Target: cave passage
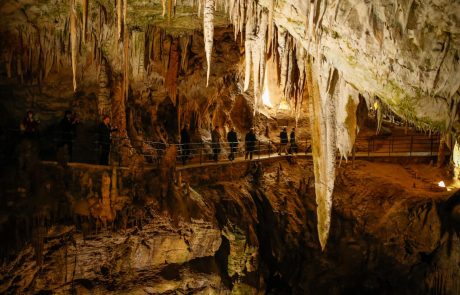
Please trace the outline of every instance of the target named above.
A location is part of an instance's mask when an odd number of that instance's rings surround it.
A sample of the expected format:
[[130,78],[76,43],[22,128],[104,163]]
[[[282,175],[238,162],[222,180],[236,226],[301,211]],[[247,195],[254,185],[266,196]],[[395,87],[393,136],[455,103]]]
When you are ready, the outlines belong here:
[[3,0],[0,4],[0,266],[0,294],[372,294],[460,294],[460,227],[459,168],[460,34],[460,4],[455,0],[403,1],[204,0],[27,1]]

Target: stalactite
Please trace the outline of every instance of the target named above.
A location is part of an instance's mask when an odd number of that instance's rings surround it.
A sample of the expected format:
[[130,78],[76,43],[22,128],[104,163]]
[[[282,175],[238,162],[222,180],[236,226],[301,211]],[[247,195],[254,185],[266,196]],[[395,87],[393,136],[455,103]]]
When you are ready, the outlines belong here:
[[380,133],[382,125],[383,119],[383,113],[382,106],[379,100],[376,100],[375,104],[376,112],[377,122],[376,135],[378,135]]
[[302,97],[303,99],[303,97],[305,85],[305,64],[306,52],[304,48],[299,44],[296,44],[296,55],[297,65],[299,72],[299,74],[297,84],[297,90],[295,98],[295,111],[296,125],[301,113]]
[[252,59],[255,57],[252,53],[254,45],[254,41],[256,37],[254,34],[255,29],[255,18],[251,16],[254,14],[253,8],[254,9],[252,2],[250,2],[248,8],[248,15],[249,15],[246,23],[245,34],[245,74],[244,87],[244,91],[248,91],[249,87],[251,75],[251,69]]
[[180,63],[179,44],[178,39],[173,39],[171,44],[169,56],[169,67],[168,67],[165,79],[165,86],[168,91],[170,98],[177,107],[177,78],[179,70]]
[[83,19],[83,29],[82,31],[83,41],[86,42],[87,23],[88,17],[88,0],[82,0]]
[[168,0],[161,0],[162,4],[162,17],[164,17],[166,13],[166,1]]
[[279,75],[280,80],[279,82],[281,90],[284,92],[285,90],[287,79],[288,70],[289,54],[289,50],[288,35],[285,29],[279,28],[278,33],[278,52],[280,60],[280,77]]
[[281,89],[282,89],[284,93],[284,97],[289,98],[293,97],[294,96],[295,86],[293,82],[293,72],[295,71],[294,60],[294,55],[295,53],[293,47],[293,40],[294,39],[289,36],[286,43],[287,47],[285,52],[286,58],[285,63],[286,61],[285,70],[285,75],[284,82]]
[[181,69],[185,72],[187,71],[188,67],[188,49],[191,39],[191,37],[187,36],[182,36],[180,39],[181,57]]
[[138,31],[133,31],[131,37],[131,46],[130,56],[132,72],[132,78],[136,80],[142,80],[144,72],[145,64],[144,60],[145,56],[146,40],[146,33]]
[[202,6],[202,1],[205,1],[203,0],[198,0],[198,16],[202,15],[201,14]]
[[270,0],[269,5],[268,25],[268,33],[267,43],[266,45],[268,50],[273,42],[273,34],[274,28],[273,21],[275,5],[275,0]]
[[205,48],[207,64],[207,79],[206,86],[210,85],[209,84],[209,80],[211,63],[211,57],[213,45],[214,25],[214,18],[215,0],[205,0],[204,13],[204,34]]
[[259,65],[258,69],[259,73],[257,81],[258,85],[258,89],[260,89],[260,92],[257,98],[259,99],[261,94],[263,90],[264,77],[265,73],[267,56],[266,52],[267,50],[267,40],[268,18],[268,12],[263,8],[261,12],[260,22],[258,30],[257,39],[256,46],[257,44],[257,53],[259,56]]
[[312,140],[312,146],[315,180],[315,190],[316,196],[318,224],[317,224],[319,239],[323,251],[327,242],[330,226],[332,202],[332,194],[334,186],[335,176],[335,158],[336,144],[335,123],[336,125],[334,96],[326,91],[327,86],[324,82],[324,74],[326,65],[321,65],[317,59],[314,64],[309,60],[307,64],[307,83],[310,100],[310,117]]
[[123,84],[124,90],[124,95],[126,101],[128,99],[129,87],[129,60],[130,62],[129,55],[129,33],[127,23],[127,0],[123,0],[123,30],[124,38],[123,42],[124,48],[124,86]]
[[11,49],[7,51],[6,52],[6,57],[4,58],[6,62],[5,62],[7,77],[10,78],[12,77],[11,68],[12,64],[13,50]]
[[347,157],[352,151],[357,132],[357,120],[356,113],[359,102],[359,94],[357,90],[350,85],[342,78],[340,80],[336,106],[337,128],[337,147],[341,156],[347,159]]
[[316,1],[310,1],[309,12],[308,20],[307,33],[308,46],[307,51],[309,50],[310,45],[314,38],[313,33],[314,19],[315,5]]
[[105,58],[102,58],[101,62],[100,71],[98,77],[99,91],[97,97],[97,103],[98,111],[99,115],[111,115],[111,110],[110,87],[110,79],[108,75],[109,69]]
[[172,17],[173,7],[173,0],[168,0],[168,20],[170,21]]
[[77,66],[77,30],[76,25],[77,19],[75,7],[75,0],[71,0],[70,15],[70,31],[71,53],[71,61],[72,65],[73,81],[73,88],[75,92],[77,88],[76,76]]
[[117,18],[117,40],[119,40],[121,39],[122,25],[122,1],[124,0],[116,0]]
[[123,84],[124,96],[126,100],[128,98],[129,86],[129,34],[126,29],[124,33],[124,37],[123,46],[124,44],[123,50],[124,54],[123,75]]
[[17,74],[20,78],[20,82],[22,85],[23,81],[23,69],[22,64],[24,51],[23,40],[23,36],[22,31],[20,28],[18,31],[18,39],[19,43],[18,43],[17,62]]

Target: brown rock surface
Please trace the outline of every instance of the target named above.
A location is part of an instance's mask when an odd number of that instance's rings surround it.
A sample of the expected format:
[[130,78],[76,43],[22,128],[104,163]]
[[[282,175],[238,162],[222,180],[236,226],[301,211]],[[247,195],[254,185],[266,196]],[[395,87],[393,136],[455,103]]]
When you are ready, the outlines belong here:
[[[9,239],[15,235],[26,241],[22,244],[10,245],[8,259],[4,255],[0,291],[8,293],[32,293],[49,291],[58,295],[73,290],[78,294],[93,293],[131,292],[142,294],[166,294],[176,292],[227,294],[267,293],[272,294],[341,294],[345,293],[402,294],[424,294],[441,290],[446,294],[458,294],[458,285],[455,279],[459,274],[459,250],[457,210],[458,194],[451,197],[449,192],[432,189],[425,183],[429,180],[434,183],[443,176],[437,168],[422,164],[405,165],[357,161],[355,171],[347,164],[339,170],[334,198],[331,233],[327,248],[322,253],[316,233],[316,212],[312,184],[311,162],[297,159],[297,165],[287,162],[240,163],[232,169],[225,165],[202,168],[200,175],[216,175],[202,183],[192,170],[182,170],[183,178],[192,185],[173,186],[174,194],[167,194],[168,205],[160,215],[160,197],[157,172],[145,170],[142,178],[126,170],[113,171],[70,165],[67,173],[79,175],[85,170],[84,177],[71,178],[68,194],[70,198],[92,197],[105,186],[99,181],[104,174],[117,176],[117,205],[111,200],[112,211],[116,207],[117,215],[113,222],[101,227],[96,218],[80,213],[75,224],[64,216],[55,214],[52,203],[40,203],[31,191],[27,201],[37,209],[21,210],[25,203],[16,203],[2,221],[2,235]],[[40,210],[42,221],[30,219],[18,224],[32,210]],[[31,243],[27,242],[27,236],[14,232],[22,229],[25,224],[32,230]],[[130,188],[129,183],[134,176],[144,190]],[[50,191],[54,193],[57,182],[50,181]],[[115,188],[107,186],[111,199]],[[52,175],[44,173],[44,180]],[[2,244],[3,254],[8,249]],[[419,171],[417,178],[412,171]],[[48,167],[49,174],[55,168]]]

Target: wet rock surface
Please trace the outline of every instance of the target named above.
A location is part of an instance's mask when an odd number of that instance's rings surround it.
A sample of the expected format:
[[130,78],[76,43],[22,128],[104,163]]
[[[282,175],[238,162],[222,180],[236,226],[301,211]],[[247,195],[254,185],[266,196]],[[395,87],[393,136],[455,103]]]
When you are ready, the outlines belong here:
[[[316,231],[316,210],[311,162],[297,159],[297,163],[241,163],[237,174],[228,169],[220,172],[220,179],[207,180],[206,186],[185,174],[194,172],[181,171],[186,182],[180,187],[176,185],[163,202],[154,189],[157,185],[154,172],[145,171],[144,181],[138,183],[143,189],[129,187],[133,172],[121,170],[114,174],[111,170],[87,167],[67,167],[66,173],[69,185],[64,190],[69,197],[53,210],[53,200],[59,200],[58,194],[40,203],[31,191],[2,214],[2,235],[11,241],[2,241],[3,260],[0,291],[9,294],[34,294],[38,292],[57,294],[117,293],[168,294],[175,292],[206,294],[346,294],[458,294],[459,256],[457,209],[458,197],[449,193],[407,188],[376,173],[368,173],[367,178],[348,164],[339,170],[334,198],[331,233],[327,248],[322,253]],[[107,195],[113,219],[107,218],[103,199],[92,207],[92,194]],[[360,161],[356,165],[363,170],[376,170],[378,163]],[[42,178],[49,182],[50,193],[60,180],[51,182],[46,174]],[[393,169],[402,169],[398,164],[384,164]],[[14,236],[24,241],[14,245]],[[103,182],[108,176],[109,190]],[[211,166],[203,169],[224,169]]]

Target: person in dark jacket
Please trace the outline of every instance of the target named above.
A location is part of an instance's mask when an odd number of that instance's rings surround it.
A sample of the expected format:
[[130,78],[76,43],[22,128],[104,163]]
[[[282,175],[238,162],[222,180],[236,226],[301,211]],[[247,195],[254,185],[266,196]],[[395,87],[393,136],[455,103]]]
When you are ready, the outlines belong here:
[[288,139],[287,130],[285,126],[280,133],[279,138],[280,136],[280,145],[278,153],[278,155],[282,155],[280,154],[284,151],[287,156],[288,152],[287,149]]
[[253,128],[251,128],[245,137],[245,145],[246,147],[245,160],[249,157],[250,160],[252,160],[254,150],[256,145],[257,139]]
[[228,132],[227,136],[227,140],[229,143],[230,149],[230,153],[228,157],[232,162],[235,158],[235,153],[237,152],[238,142],[237,134],[235,131],[234,127],[233,126],[229,132]]
[[64,118],[61,121],[59,125],[61,133],[61,137],[60,141],[58,145],[59,147],[66,146],[67,148],[69,159],[72,159],[73,143],[75,139],[76,135],[76,129],[78,122],[78,120],[75,115],[73,117],[71,112],[66,110]]
[[99,141],[98,141],[100,148],[100,159],[99,161],[100,165],[108,165],[109,163],[109,158],[111,143],[111,133],[116,131],[119,129],[115,128],[112,128],[110,124],[110,119],[108,116],[104,116],[102,123],[99,126],[98,131]]
[[292,154],[292,153],[296,154],[298,152],[298,148],[296,143],[296,139],[295,128],[292,128],[290,135],[289,141],[290,143],[289,153]]
[[221,136],[219,132],[219,126],[215,126],[215,127],[211,134],[212,149],[213,153],[213,157],[214,161],[218,162],[218,155],[220,154],[221,148],[220,146]]
[[20,129],[25,138],[31,139],[35,139],[38,137],[39,129],[39,121],[34,118],[34,114],[32,111],[28,111],[25,117],[22,121],[20,125]]
[[191,140],[190,139],[189,128],[188,124],[186,124],[181,131],[180,135],[181,137],[180,141],[181,147],[181,157],[183,165],[185,165],[187,160],[190,156],[191,150],[190,144]]

